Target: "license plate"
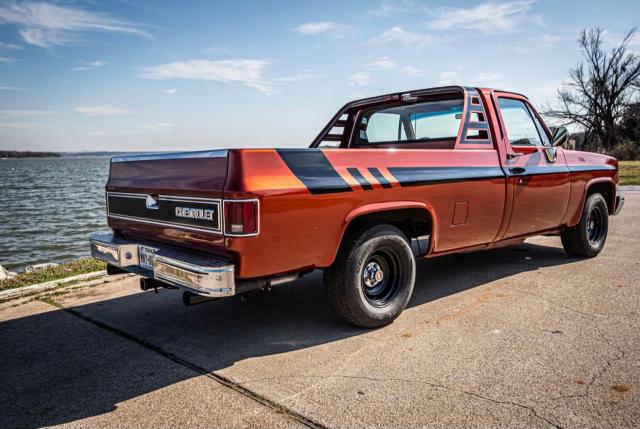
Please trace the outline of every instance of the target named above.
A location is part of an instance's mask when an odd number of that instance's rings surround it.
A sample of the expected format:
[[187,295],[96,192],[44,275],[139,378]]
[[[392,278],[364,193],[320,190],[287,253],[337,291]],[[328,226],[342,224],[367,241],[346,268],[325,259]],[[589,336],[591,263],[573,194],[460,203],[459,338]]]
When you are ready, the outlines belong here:
[[155,254],[158,249],[146,246],[139,245],[139,266],[142,268],[153,271],[153,265]]

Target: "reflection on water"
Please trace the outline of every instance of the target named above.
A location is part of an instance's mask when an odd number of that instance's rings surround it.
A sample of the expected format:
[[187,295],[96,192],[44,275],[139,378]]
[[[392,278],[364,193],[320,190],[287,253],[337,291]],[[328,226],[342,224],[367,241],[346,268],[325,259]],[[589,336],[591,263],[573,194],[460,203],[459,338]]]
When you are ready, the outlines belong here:
[[108,175],[109,157],[0,159],[0,265],[10,269],[19,269],[30,264],[45,262],[58,262],[89,255],[88,236],[92,231],[107,229],[104,199],[104,188]]

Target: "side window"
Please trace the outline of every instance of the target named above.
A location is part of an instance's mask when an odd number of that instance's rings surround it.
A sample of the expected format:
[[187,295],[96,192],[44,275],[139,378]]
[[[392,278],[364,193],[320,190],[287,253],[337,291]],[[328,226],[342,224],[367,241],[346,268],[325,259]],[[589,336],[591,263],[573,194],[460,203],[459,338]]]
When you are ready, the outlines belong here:
[[504,123],[509,141],[512,146],[542,146],[542,142],[533,119],[526,105],[521,101],[513,99],[503,98],[498,98],[500,112]]
[[549,136],[548,136],[544,127],[538,117],[530,108],[530,113],[533,118],[539,134],[542,140],[542,143],[546,146],[551,146],[551,142]]
[[395,113],[375,112],[367,119],[363,119],[364,131],[361,127],[360,140],[366,140],[370,143],[386,142],[393,141],[399,141],[406,140],[406,135],[400,121],[400,115]]
[[462,106],[457,106],[448,111],[444,111],[421,113],[415,113],[411,115],[411,123],[417,140],[424,139],[446,139],[457,136],[461,118]]

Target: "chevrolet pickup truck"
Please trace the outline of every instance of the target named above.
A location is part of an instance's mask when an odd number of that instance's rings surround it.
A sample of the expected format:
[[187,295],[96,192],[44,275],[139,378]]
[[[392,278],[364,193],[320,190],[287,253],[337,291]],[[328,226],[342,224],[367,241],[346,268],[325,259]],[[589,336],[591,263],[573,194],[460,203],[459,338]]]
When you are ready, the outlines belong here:
[[390,323],[403,311],[412,294],[416,277],[415,259],[506,246],[539,234],[559,234],[566,253],[575,257],[592,258],[602,250],[607,236],[609,215],[618,214],[625,200],[617,193],[618,163],[613,157],[561,148],[568,138],[566,128],[549,129],[526,97],[517,93],[481,88],[449,86],[379,96],[350,102],[340,109],[307,149],[231,149],[113,157],[106,189],[107,217],[111,232],[94,234],[90,239],[92,255],[109,263],[110,272],[123,270],[140,274],[142,290],[162,286],[182,289],[185,304],[272,288],[318,268],[324,270],[323,282],[330,305],[339,317],[359,327],[377,327]]

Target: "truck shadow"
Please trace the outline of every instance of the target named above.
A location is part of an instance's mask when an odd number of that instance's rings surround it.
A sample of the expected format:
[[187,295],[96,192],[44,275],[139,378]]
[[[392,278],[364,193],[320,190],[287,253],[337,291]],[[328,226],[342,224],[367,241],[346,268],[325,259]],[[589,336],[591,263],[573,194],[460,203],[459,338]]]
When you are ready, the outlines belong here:
[[[324,297],[320,273],[316,272],[296,282],[245,300],[235,299],[219,301],[189,308],[182,307],[179,291],[165,290],[156,295],[151,292],[135,294],[72,308],[80,315],[116,328],[111,332],[65,311],[55,310],[0,323],[0,376],[3,386],[0,392],[1,427],[30,428],[67,423],[113,411],[117,404],[201,374],[170,360],[145,346],[149,344],[208,371],[218,371],[239,364],[248,359],[263,356],[283,359],[282,354],[316,346],[336,347],[334,357],[342,353],[336,342],[368,332],[345,325],[334,317]],[[447,256],[418,262],[417,284],[410,306],[429,312],[429,302],[515,274],[575,262],[559,248],[528,244],[522,245],[482,252]]]

